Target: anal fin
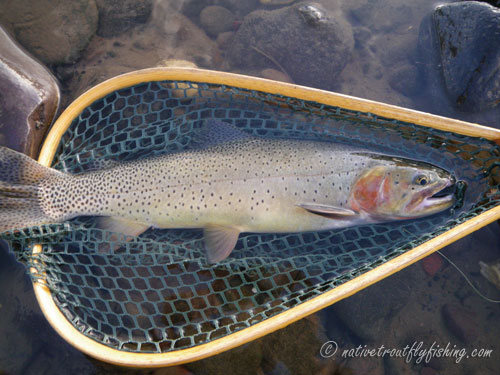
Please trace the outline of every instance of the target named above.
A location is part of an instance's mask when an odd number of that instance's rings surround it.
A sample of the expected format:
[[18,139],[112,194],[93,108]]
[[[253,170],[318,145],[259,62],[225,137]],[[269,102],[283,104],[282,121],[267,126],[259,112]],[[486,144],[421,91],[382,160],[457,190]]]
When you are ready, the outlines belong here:
[[98,228],[112,232],[121,233],[125,235],[134,237],[139,235],[146,231],[151,225],[148,225],[125,219],[118,217],[100,217],[96,219]]
[[238,239],[240,231],[234,228],[215,225],[210,225],[204,228],[204,236],[207,259],[210,264],[216,263],[228,257],[234,248]]
[[98,252],[101,254],[107,254],[115,251],[120,248],[120,245],[116,243],[119,239],[119,233],[129,237],[135,237],[146,231],[151,226],[117,217],[98,217],[96,220],[98,228],[107,231],[112,232],[108,239],[109,242],[98,243]]

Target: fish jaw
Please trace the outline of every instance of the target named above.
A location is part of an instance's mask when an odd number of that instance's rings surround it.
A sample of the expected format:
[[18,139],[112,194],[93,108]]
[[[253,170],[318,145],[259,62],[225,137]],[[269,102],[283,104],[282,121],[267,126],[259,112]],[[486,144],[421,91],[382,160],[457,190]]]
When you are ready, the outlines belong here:
[[446,180],[440,181],[427,189],[423,190],[416,198],[408,204],[407,209],[411,212],[417,212],[421,213],[413,217],[418,217],[439,212],[451,207],[455,203],[455,198],[454,194],[448,194],[441,197],[435,197],[433,196],[450,186],[454,185],[454,179],[448,179]]

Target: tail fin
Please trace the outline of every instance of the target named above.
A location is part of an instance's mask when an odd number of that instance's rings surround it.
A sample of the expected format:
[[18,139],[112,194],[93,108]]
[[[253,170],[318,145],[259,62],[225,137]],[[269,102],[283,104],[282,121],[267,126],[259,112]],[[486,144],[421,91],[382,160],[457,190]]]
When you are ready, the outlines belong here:
[[44,213],[41,203],[39,188],[40,181],[48,177],[62,173],[41,165],[26,155],[17,152],[4,147],[0,147],[0,232],[53,222],[49,216]]

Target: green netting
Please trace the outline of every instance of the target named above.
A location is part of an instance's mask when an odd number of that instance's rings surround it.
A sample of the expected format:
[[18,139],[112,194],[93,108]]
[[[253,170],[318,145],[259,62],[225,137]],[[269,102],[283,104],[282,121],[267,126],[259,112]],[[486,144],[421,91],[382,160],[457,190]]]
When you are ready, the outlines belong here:
[[[430,129],[373,115],[271,94],[212,84],[162,81],[145,83],[116,91],[96,101],[78,116],[61,139],[53,167],[73,174],[99,166],[101,160],[130,160],[190,147],[197,130],[207,118],[218,118],[257,136],[317,139],[360,145],[368,149],[432,162],[452,172],[463,182],[464,198],[460,205],[442,214],[428,218],[391,224],[369,225],[339,230],[294,234],[243,234],[231,256],[220,264],[206,265],[201,230],[151,230],[132,240],[111,238],[109,233],[95,228],[93,218],[80,218],[67,223],[19,230],[4,235],[21,258],[37,269],[31,273],[35,280],[43,278],[52,291],[54,300],[66,317],[83,334],[113,348],[134,352],[159,353],[191,347],[238,331],[300,304],[368,271],[500,203],[499,147],[490,141]],[[112,241],[121,246],[113,251],[103,252],[99,243]],[[31,250],[34,243],[43,244],[43,254],[32,255]]]

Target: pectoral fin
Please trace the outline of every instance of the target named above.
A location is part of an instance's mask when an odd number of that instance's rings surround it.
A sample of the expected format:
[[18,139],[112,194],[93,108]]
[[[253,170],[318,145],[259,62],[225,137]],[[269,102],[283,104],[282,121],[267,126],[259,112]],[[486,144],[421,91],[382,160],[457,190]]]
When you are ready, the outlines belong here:
[[219,262],[228,257],[234,248],[238,239],[240,232],[234,228],[215,225],[211,225],[204,228],[204,235],[207,259],[210,264]]
[[346,208],[327,205],[319,204],[313,204],[305,203],[296,205],[312,213],[334,219],[337,215],[345,218],[350,217],[354,217],[360,214],[353,210]]
[[101,229],[117,233],[121,233],[128,236],[137,236],[141,234],[147,230],[151,225],[147,225],[133,221],[128,220],[118,217],[98,217],[97,220],[97,226]]

